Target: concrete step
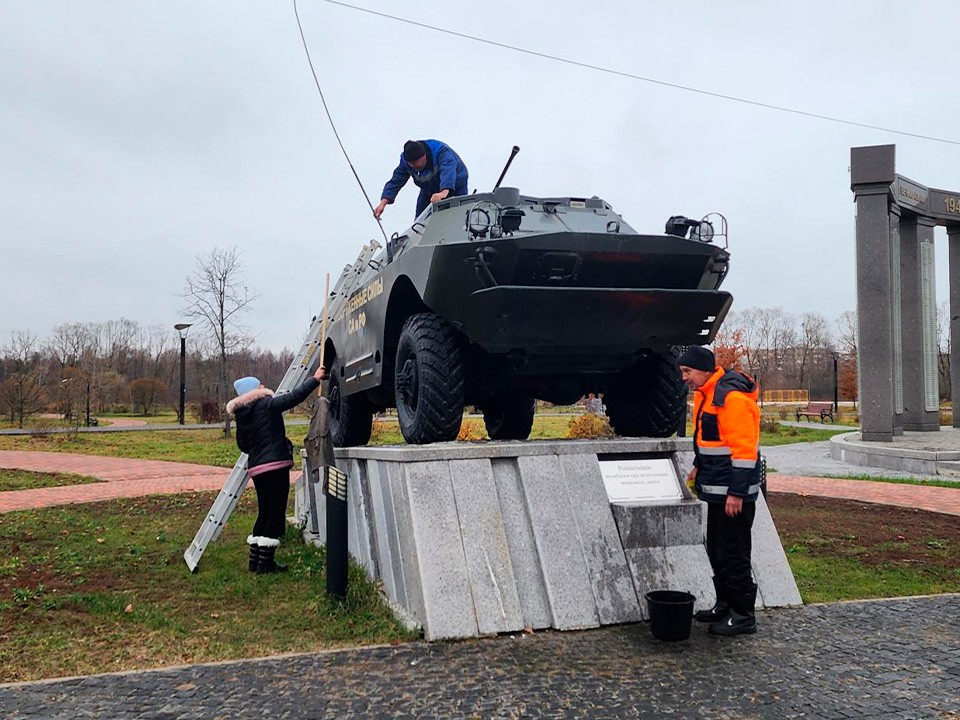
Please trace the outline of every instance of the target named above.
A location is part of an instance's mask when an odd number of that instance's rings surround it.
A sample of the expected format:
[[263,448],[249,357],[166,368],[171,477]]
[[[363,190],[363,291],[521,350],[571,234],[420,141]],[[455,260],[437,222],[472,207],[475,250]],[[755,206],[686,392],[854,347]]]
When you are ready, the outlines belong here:
[[960,461],[939,461],[937,464],[937,474],[960,479]]

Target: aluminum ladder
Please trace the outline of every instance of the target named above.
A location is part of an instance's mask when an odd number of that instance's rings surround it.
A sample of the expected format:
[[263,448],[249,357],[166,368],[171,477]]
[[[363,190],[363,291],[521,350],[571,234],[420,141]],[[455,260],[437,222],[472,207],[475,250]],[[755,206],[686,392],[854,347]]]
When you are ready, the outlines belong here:
[[[195,571],[202,556],[208,545],[219,537],[226,523],[236,506],[247,483],[247,455],[243,452],[238,459],[219,494],[188,548],[184,551],[183,558],[191,572]],[[281,395],[294,388],[315,372],[320,356],[318,351],[325,339],[322,335],[325,328],[323,313],[313,318],[306,340],[278,386],[276,394]],[[373,239],[369,244],[364,245],[356,262],[345,267],[330,296],[325,315],[329,321],[336,318],[341,308],[357,288],[375,253],[382,246]]]

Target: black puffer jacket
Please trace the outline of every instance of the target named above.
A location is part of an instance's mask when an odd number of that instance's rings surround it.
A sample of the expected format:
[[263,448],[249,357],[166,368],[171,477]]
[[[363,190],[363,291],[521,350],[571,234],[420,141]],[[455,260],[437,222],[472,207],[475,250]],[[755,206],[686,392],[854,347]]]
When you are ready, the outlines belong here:
[[312,376],[291,391],[276,397],[273,391],[265,388],[258,388],[232,399],[226,406],[227,412],[236,418],[236,438],[239,449],[248,454],[248,468],[279,461],[292,460],[292,447],[287,439],[282,414],[305,400],[320,384]]

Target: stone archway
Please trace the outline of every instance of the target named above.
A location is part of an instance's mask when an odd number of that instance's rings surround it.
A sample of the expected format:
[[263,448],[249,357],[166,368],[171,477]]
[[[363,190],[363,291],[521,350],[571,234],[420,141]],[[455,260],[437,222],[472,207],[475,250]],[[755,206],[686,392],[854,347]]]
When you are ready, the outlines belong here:
[[[948,234],[952,397],[954,409],[960,404],[960,256],[960,193],[930,188],[895,173],[895,145],[851,147],[851,185],[856,201],[856,237],[858,344],[862,439],[887,443],[904,431],[939,431],[939,393],[937,367],[936,308],[934,265],[934,227],[945,226]],[[952,425],[960,428],[960,417],[955,411]]]

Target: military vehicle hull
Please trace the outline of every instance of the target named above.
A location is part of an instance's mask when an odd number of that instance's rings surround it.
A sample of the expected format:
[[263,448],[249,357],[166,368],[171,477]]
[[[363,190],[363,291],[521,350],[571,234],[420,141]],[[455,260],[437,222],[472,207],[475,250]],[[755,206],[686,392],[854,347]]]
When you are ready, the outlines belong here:
[[[670,235],[639,235],[600,198],[533,198],[506,187],[494,193],[455,198],[428,209],[408,232],[394,238],[376,257],[344,271],[353,277],[331,320],[325,355],[331,377],[335,443],[365,444],[373,411],[397,406],[405,436],[410,442],[431,442],[455,436],[464,404],[483,408],[491,437],[517,437],[532,418],[532,399],[569,404],[588,392],[616,394],[632,408],[649,394],[664,395],[664,388],[647,388],[652,361],[665,376],[669,399],[660,403],[673,408],[658,424],[619,422],[623,434],[672,434],[685,391],[670,360],[673,347],[711,342],[733,299],[718,288],[727,270],[728,250],[711,243]],[[435,404],[444,405],[440,418],[427,419],[418,430],[404,429],[404,416],[430,415]]]

